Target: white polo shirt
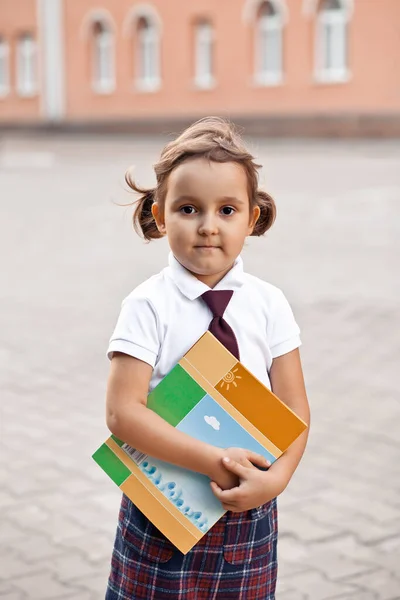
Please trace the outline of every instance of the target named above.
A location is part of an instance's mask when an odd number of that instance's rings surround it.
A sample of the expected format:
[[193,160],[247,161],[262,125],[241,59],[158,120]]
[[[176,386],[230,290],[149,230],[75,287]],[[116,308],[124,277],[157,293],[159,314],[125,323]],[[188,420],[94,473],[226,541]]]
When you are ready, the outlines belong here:
[[[151,365],[153,370],[150,386],[150,392],[203,334],[208,328],[213,315],[200,296],[210,288],[194,276],[178,262],[170,252],[169,266],[137,287],[124,299],[116,327],[111,338],[107,354],[110,359],[116,351],[135,357]],[[218,290],[233,290],[234,294],[223,316],[235,333],[238,342],[241,363],[261,381],[270,388],[269,372],[273,359],[293,350],[301,345],[298,326],[286,298],[278,288],[243,271],[243,261],[239,255],[230,271],[213,289]]]

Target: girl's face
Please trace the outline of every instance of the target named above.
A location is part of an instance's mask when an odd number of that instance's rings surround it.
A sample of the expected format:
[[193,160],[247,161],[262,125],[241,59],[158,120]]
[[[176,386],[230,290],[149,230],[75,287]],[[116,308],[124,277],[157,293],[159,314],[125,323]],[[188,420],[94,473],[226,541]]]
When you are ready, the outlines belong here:
[[204,158],[188,159],[173,170],[168,179],[168,187],[163,208],[153,203],[152,212],[160,232],[167,235],[172,252],[179,262],[200,280],[210,287],[214,287],[231,268],[235,260],[242,250],[246,236],[251,234],[260,214],[259,206],[250,207],[247,185],[247,179],[244,169],[235,162],[220,163],[209,161]]

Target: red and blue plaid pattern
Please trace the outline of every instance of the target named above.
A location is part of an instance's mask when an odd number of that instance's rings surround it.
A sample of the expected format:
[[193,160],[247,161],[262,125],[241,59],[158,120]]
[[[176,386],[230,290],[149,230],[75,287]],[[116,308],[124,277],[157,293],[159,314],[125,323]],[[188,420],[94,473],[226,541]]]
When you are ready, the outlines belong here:
[[241,513],[226,513],[188,554],[184,555],[173,546],[132,503],[124,494],[122,499],[107,591],[106,600],[274,600],[277,574],[277,510],[276,499],[259,508]]

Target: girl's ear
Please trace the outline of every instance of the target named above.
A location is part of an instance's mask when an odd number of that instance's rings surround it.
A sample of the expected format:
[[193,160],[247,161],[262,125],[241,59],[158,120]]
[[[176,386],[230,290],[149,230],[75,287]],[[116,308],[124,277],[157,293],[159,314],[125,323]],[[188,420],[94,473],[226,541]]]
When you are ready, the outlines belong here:
[[157,202],[152,203],[151,211],[154,219],[158,230],[162,235],[166,235],[166,230],[164,216],[163,212]]
[[250,219],[249,224],[248,235],[251,235],[260,216],[261,212],[260,208],[257,204],[250,209]]

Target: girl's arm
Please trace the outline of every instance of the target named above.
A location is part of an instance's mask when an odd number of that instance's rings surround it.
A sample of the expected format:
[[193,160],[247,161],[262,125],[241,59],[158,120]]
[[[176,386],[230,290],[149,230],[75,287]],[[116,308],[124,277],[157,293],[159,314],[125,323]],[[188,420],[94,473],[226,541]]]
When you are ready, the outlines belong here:
[[[249,469],[232,460],[224,463],[227,469],[236,474],[240,480],[240,486],[230,490],[224,490],[215,482],[210,483],[213,491],[225,509],[237,512],[248,510],[259,506],[271,500],[283,492],[290,480],[299,463],[304,452],[308,436],[308,427],[272,466],[265,472]],[[309,406],[305,389],[299,351],[297,349],[273,360],[270,375],[271,386],[274,393],[309,425],[310,419]]]
[[[301,418],[309,425],[310,423],[310,412],[305,387],[301,363],[299,349],[293,351],[274,359],[270,371],[270,376],[271,386],[273,393],[288,406]],[[270,467],[269,471],[277,474],[283,485],[282,491],[289,482],[301,459],[305,449],[309,432],[309,426],[272,466]]]
[[140,360],[121,353],[115,353],[111,362],[106,401],[106,420],[108,428],[115,436],[137,449],[151,456],[206,475],[215,481],[224,489],[230,489],[239,483],[235,475],[224,468],[221,458],[225,455],[223,450],[198,440],[176,429],[147,407],[147,398],[152,369],[150,365]]

